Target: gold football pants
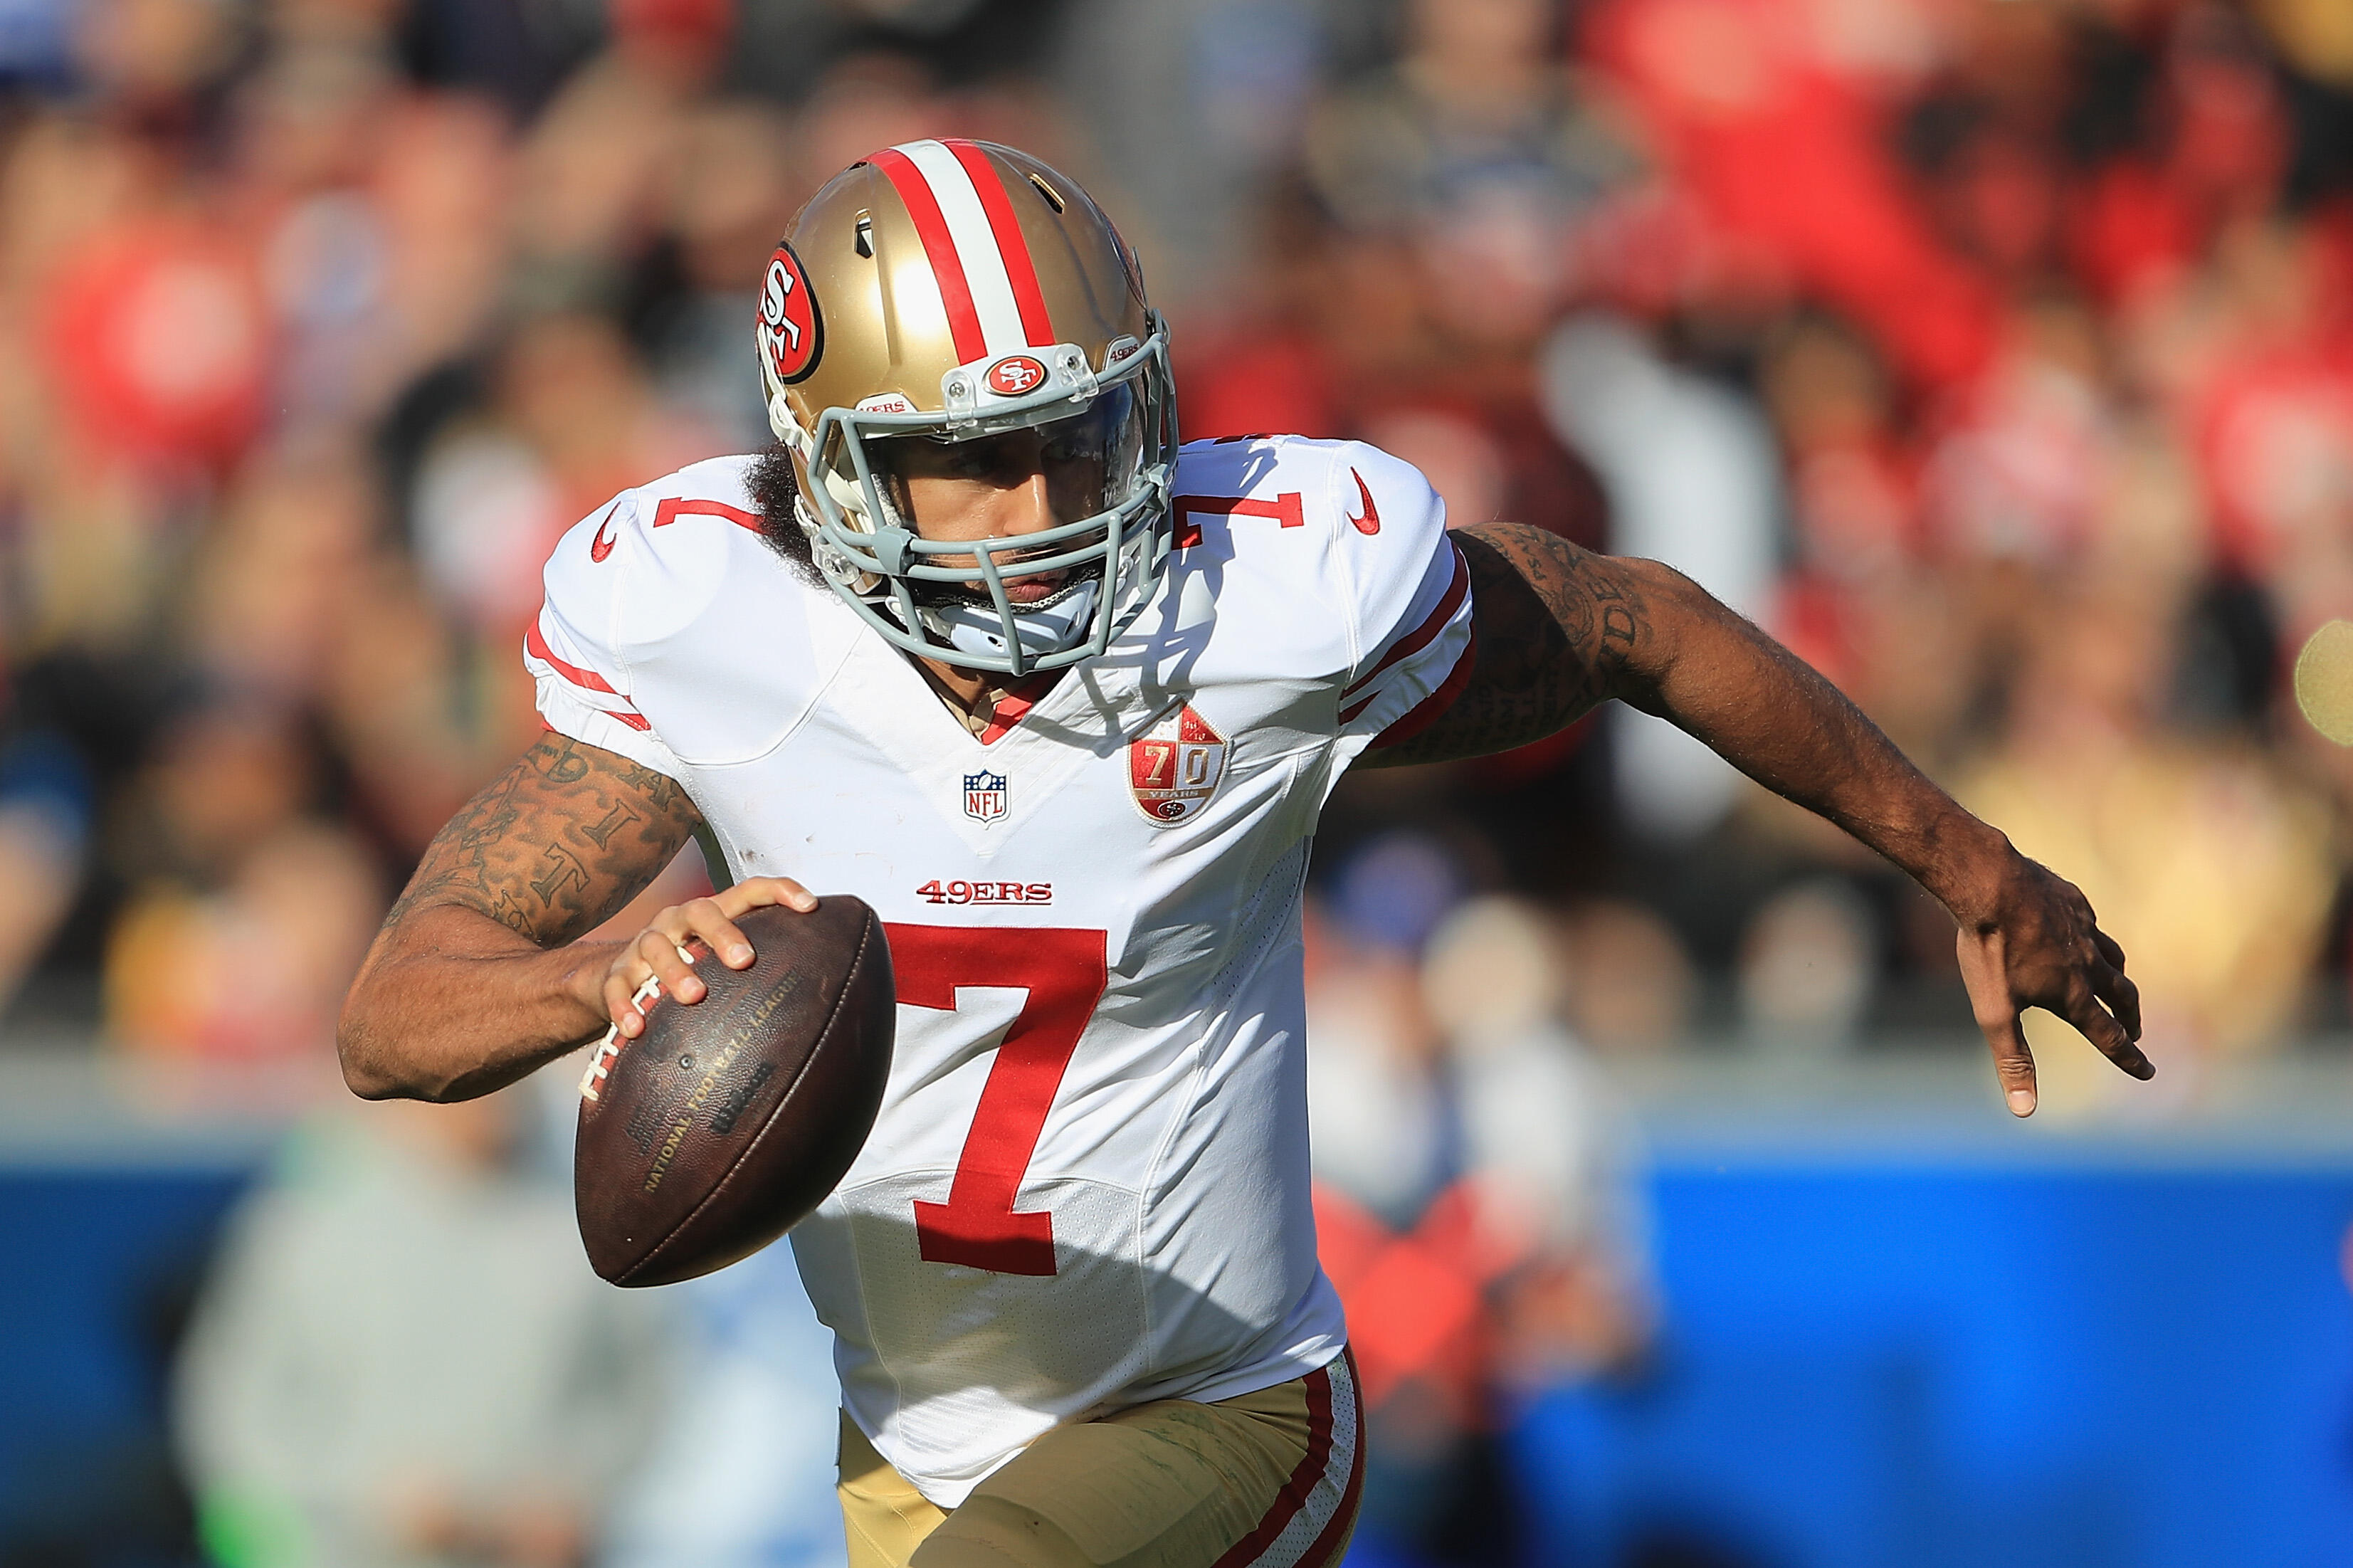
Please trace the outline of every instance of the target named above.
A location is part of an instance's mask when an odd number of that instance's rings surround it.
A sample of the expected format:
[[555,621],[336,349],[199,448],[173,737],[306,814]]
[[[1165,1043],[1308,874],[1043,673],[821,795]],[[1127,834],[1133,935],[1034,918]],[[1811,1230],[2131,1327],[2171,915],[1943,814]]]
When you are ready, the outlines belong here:
[[839,1487],[851,1568],[1322,1568],[1340,1561],[1355,1522],[1362,1473],[1361,1432],[1353,1368],[1346,1356],[1305,1377],[1216,1404],[1167,1399],[1052,1429],[983,1481],[959,1507],[944,1511],[925,1499],[880,1456],[847,1415],[842,1418]]

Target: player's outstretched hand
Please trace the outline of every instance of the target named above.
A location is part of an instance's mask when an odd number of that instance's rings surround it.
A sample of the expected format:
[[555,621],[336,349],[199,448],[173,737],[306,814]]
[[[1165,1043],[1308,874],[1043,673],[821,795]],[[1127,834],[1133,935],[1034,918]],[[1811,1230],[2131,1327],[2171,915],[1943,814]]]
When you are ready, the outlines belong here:
[[785,905],[805,913],[816,910],[819,900],[798,883],[786,878],[751,877],[714,894],[659,910],[642,932],[621,946],[601,979],[601,1004],[623,1037],[634,1038],[644,1031],[646,1022],[635,998],[647,979],[658,979],[664,995],[686,1005],[700,1001],[707,991],[680,951],[690,938],[699,938],[730,968],[743,969],[754,963],[753,948],[733,919],[758,907]]
[[2010,1110],[2020,1118],[2031,1114],[2036,1103],[2035,1068],[2020,1025],[2021,1012],[2040,1006],[2069,1022],[2121,1069],[2142,1080],[2154,1077],[2154,1067],[2136,1044],[2142,1030],[2137,988],[2125,974],[2126,955],[2119,945],[2098,928],[2093,908],[2075,886],[2012,849],[1980,910],[1962,918],[1956,949],[1977,1022],[1987,1037]]

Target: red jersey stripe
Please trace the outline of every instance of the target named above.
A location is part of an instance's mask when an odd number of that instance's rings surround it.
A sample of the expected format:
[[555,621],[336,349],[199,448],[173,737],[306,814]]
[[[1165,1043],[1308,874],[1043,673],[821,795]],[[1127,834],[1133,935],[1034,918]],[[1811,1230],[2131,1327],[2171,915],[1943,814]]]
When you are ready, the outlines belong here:
[[1453,550],[1455,565],[1453,578],[1437,607],[1411,632],[1396,641],[1371,669],[1350,684],[1342,696],[1352,695],[1395,663],[1417,652],[1436,638],[1461,604],[1469,590],[1467,563],[1458,549],[1450,545]]
[[1467,685],[1475,668],[1476,644],[1474,633],[1444,682],[1430,695],[1370,742],[1372,748],[1393,746],[1416,737],[1444,715]]
[[554,654],[540,630],[536,618],[526,632],[526,648],[528,653],[552,666],[568,681],[586,689],[614,696],[621,695],[608,681],[592,670],[568,663]]
[[964,267],[938,202],[921,169],[908,156],[893,148],[876,153],[868,160],[886,175],[910,213],[931,265],[951,330],[959,364],[985,357],[988,348]]
[[1058,342],[1028,244],[1000,176],[986,153],[977,144],[966,140],[946,139],[942,143],[952,152],[969,176],[987,217],[1008,277],[1028,343],[1034,347],[1050,346]]

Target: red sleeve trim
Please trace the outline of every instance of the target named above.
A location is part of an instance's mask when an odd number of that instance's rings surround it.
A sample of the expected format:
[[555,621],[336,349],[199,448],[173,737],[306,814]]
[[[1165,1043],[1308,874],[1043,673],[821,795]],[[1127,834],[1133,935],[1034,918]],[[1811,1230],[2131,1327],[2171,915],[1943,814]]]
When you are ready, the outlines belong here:
[[529,654],[551,666],[568,681],[586,689],[617,697],[622,695],[604,678],[593,671],[567,662],[554,654],[534,620],[526,633],[526,649]]
[[[640,716],[636,714],[600,710],[607,716],[640,732],[650,732],[650,722]],[[543,715],[540,720],[542,731],[545,733],[562,733]]]
[[1432,694],[1370,742],[1372,749],[1398,745],[1419,735],[1443,716],[1467,686],[1475,667],[1476,645],[1474,632],[1445,681]]
[[1414,630],[1392,644],[1377,663],[1350,685],[1343,693],[1344,699],[1354,694],[1397,662],[1420,650],[1437,637],[1461,605],[1469,591],[1467,563],[1450,540],[1455,568],[1451,583],[1436,608]]

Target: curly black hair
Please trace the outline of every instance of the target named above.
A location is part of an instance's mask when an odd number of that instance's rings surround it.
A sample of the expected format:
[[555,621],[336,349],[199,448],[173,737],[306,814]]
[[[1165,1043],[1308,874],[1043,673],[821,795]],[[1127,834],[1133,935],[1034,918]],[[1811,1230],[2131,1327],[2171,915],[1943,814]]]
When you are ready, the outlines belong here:
[[781,442],[775,442],[757,456],[746,479],[761,520],[760,531],[767,544],[798,571],[812,586],[825,586],[825,580],[814,563],[810,542],[795,516],[798,487],[791,458]]

